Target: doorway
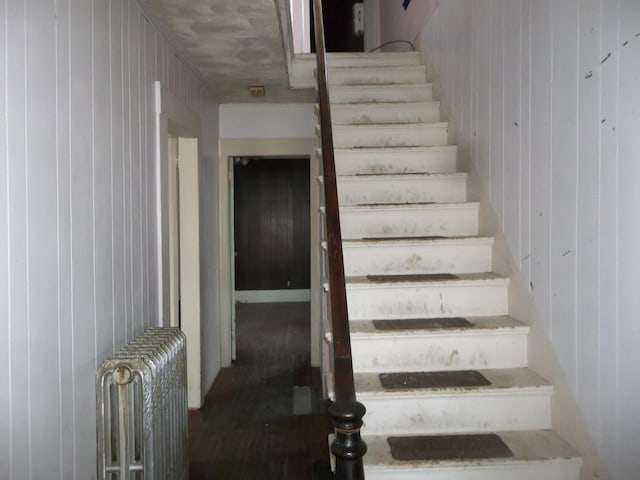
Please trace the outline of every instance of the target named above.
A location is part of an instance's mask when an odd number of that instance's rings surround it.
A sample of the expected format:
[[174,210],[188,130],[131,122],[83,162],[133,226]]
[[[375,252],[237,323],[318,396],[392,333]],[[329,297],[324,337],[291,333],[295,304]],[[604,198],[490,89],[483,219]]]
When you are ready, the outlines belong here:
[[236,301],[250,303],[301,301],[310,301],[310,271],[309,158],[283,158],[237,157],[233,160],[234,198],[234,245],[235,295]]
[[[364,52],[364,31],[356,31],[356,26],[355,15],[364,16],[364,6],[362,0],[323,0],[322,7],[324,23],[325,39],[326,52]],[[315,52],[315,39],[313,27],[311,30],[311,52]],[[313,9],[313,1],[310,1],[310,24],[314,26]],[[360,13],[356,13],[357,7],[361,7]]]
[[219,185],[218,196],[220,235],[219,252],[220,278],[220,336],[221,366],[226,367],[231,365],[235,355],[235,313],[234,244],[233,234],[234,226],[234,211],[233,176],[235,159],[245,157],[305,159],[309,166],[309,176],[307,180],[310,191],[309,211],[310,221],[310,301],[311,315],[310,350],[312,366],[319,366],[322,360],[321,315],[320,230],[319,197],[319,163],[316,158],[317,141],[315,137],[303,138],[244,138],[220,140]]

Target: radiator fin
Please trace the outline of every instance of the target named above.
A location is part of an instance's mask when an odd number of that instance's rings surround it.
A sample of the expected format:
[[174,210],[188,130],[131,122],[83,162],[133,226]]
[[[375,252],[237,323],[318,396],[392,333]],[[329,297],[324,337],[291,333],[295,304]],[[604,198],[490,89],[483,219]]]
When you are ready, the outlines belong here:
[[188,476],[188,461],[187,448],[188,434],[186,356],[186,338],[179,328],[151,328],[103,363],[97,373],[96,388],[97,406],[98,480],[186,480]]

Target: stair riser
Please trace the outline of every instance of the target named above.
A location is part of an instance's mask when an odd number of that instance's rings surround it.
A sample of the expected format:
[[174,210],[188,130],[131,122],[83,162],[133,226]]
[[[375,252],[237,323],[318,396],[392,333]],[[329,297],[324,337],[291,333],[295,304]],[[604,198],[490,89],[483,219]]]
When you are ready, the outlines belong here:
[[354,320],[363,319],[434,318],[480,316],[493,316],[506,315],[508,310],[508,282],[495,282],[479,284],[424,286],[375,286],[357,287],[347,284],[347,297],[349,318]]
[[339,200],[341,205],[399,203],[427,203],[431,202],[444,203],[457,203],[466,201],[466,177],[444,178],[425,178],[407,180],[403,179],[390,180],[370,179],[363,178],[346,180],[338,178],[338,186]]
[[416,236],[473,236],[478,234],[478,206],[461,204],[458,208],[433,208],[398,210],[379,210],[375,208],[343,208],[341,212],[341,227],[343,239],[353,239],[369,237],[390,237],[397,236],[401,237]]
[[376,103],[393,102],[427,102],[432,101],[432,89],[431,84],[424,84],[415,86],[405,86],[401,85],[397,86],[363,87],[351,86],[334,86],[329,89],[330,100],[332,104]]
[[492,246],[490,242],[478,243],[469,243],[454,244],[439,243],[431,244],[414,244],[357,246],[343,245],[345,274],[351,276],[381,274],[460,273],[478,273],[491,271],[492,261]]
[[517,464],[497,465],[476,465],[463,463],[457,467],[442,467],[435,465],[428,468],[380,468],[367,466],[365,457],[365,475],[368,480],[423,480],[427,479],[432,480],[543,480],[580,480],[580,466],[569,461],[556,461],[545,464],[541,462],[534,462]]
[[433,102],[422,102],[424,103],[406,104],[392,104],[388,105],[382,104],[366,106],[336,104],[332,106],[331,111],[333,125],[383,124],[404,123],[428,123],[440,121],[440,107],[439,103]]
[[418,435],[546,429],[551,428],[550,407],[550,392],[533,389],[529,392],[504,392],[480,394],[471,394],[461,389],[460,393],[407,396],[393,395],[374,395],[359,394],[357,399],[366,405],[367,410],[362,431],[364,435]]
[[366,56],[354,54],[328,53],[327,58],[327,63],[330,68],[343,67],[377,67],[381,66],[386,67],[414,65],[420,65],[421,61],[419,54],[414,52],[403,52],[399,54],[397,53],[392,54],[382,53],[367,54]]
[[527,333],[505,333],[485,335],[468,335],[460,333],[452,336],[436,335],[428,337],[415,336],[378,338],[353,336],[351,341],[354,371],[358,373],[428,371],[466,370],[513,368],[527,367]]
[[336,149],[335,154],[336,170],[338,175],[414,173],[453,173],[456,169],[456,148],[451,148],[429,151],[421,150],[411,150],[405,151],[401,149],[389,150],[382,149],[378,151],[355,149]]
[[400,127],[379,126],[335,126],[333,130],[333,139],[335,148],[390,147],[435,146],[448,145],[448,128],[444,126],[434,126],[421,124],[417,125],[408,124]]
[[426,77],[425,68],[422,66],[404,66],[391,69],[384,67],[329,68],[328,79],[330,85],[370,85],[411,84],[426,83]]

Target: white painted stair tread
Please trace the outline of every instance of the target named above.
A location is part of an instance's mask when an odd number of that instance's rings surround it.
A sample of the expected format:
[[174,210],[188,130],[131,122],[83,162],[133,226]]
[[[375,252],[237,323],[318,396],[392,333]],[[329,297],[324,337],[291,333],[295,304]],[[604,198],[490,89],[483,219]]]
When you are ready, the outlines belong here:
[[440,122],[440,102],[434,101],[430,102],[423,102],[399,103],[395,102],[379,103],[337,104],[332,105],[331,109],[332,121],[333,125],[366,125],[390,123],[406,124],[413,123]]
[[[350,330],[353,338],[368,338],[391,337],[399,338],[408,337],[412,338],[421,337],[458,336],[462,334],[466,335],[489,336],[501,332],[516,332],[520,334],[528,334],[530,327],[509,316],[503,315],[501,316],[465,317],[472,325],[463,327],[439,327],[423,329],[382,330],[376,328],[372,320],[350,320]],[[330,335],[326,339],[331,340]]]
[[443,174],[406,174],[384,175],[359,175],[341,176],[337,177],[338,191],[341,205],[368,204],[435,202],[450,203],[456,203],[465,202],[467,198],[467,173],[445,173]]
[[392,69],[384,66],[350,66],[336,67],[330,66],[328,72],[328,81],[330,85],[347,85],[380,84],[384,85],[397,84],[403,84],[426,83],[426,70],[424,66],[420,65],[404,65],[402,66],[397,66]]
[[330,86],[329,91],[330,100],[331,104],[346,103],[353,104],[389,102],[412,102],[433,101],[432,85],[428,83],[423,84],[391,85],[366,85],[348,86],[338,85]]
[[[367,410],[362,431],[367,435],[419,435],[454,434],[474,432],[489,432],[499,430],[533,430],[551,428],[550,402],[554,387],[527,368],[510,368],[497,370],[476,370],[492,383],[484,386],[418,388],[384,389],[378,373],[355,373],[354,379],[359,401],[366,405]],[[457,372],[445,372],[452,375]]]
[[[377,329],[372,321],[354,320],[350,322],[352,354],[354,372],[360,373],[440,371],[517,368],[527,367],[528,339],[529,327],[508,316],[488,316],[486,317],[467,317],[472,326],[448,328],[431,328],[427,329],[409,328],[401,330]],[[327,342],[332,340],[331,335],[327,335]],[[398,320],[386,320],[390,323]]]
[[[330,67],[339,67],[366,66],[390,66],[388,67],[403,65],[420,65],[421,61],[419,52],[374,52],[364,55],[361,53],[337,52],[331,52],[327,54],[327,62]],[[309,56],[315,60],[315,54],[310,54]],[[300,55],[305,58],[308,55]]]
[[354,378],[359,402],[369,398],[383,396],[445,395],[462,395],[472,392],[477,393],[499,391],[503,393],[507,391],[538,389],[551,392],[553,388],[550,383],[528,368],[524,367],[512,369],[483,369],[477,370],[492,384],[487,386],[459,387],[426,388],[387,390],[382,387],[378,373],[355,373]]
[[473,202],[464,203],[441,203],[435,204],[425,203],[394,205],[370,205],[344,206],[340,208],[342,233],[343,239],[363,238],[441,236],[448,237],[473,236],[478,234],[478,219],[479,203]]
[[404,146],[442,146],[448,144],[448,124],[444,122],[431,123],[389,124],[361,125],[337,125],[333,127],[333,137],[334,145],[338,148],[350,148],[373,147],[380,148]]
[[506,315],[508,311],[508,293],[509,279],[489,273],[461,274],[454,279],[425,280],[409,278],[405,281],[389,280],[374,281],[364,276],[346,277],[347,303],[349,318],[356,320],[387,318],[387,319],[436,318],[498,315]]
[[486,480],[578,480],[581,460],[574,450],[551,430],[496,432],[513,453],[513,457],[466,460],[398,461],[392,457],[386,436],[363,436],[369,450],[364,458],[366,476],[368,480],[394,480],[398,479],[409,480]]
[[[502,284],[507,285],[509,281],[507,277],[503,277],[491,272],[481,273],[457,274],[457,278],[445,279],[401,279],[406,275],[389,275],[390,279],[387,280],[372,280],[365,276],[356,276],[346,277],[345,282],[348,288],[393,287],[404,288],[408,288],[425,285],[430,286],[460,286],[474,284]],[[395,279],[391,279],[393,277],[399,277]],[[409,273],[408,277],[412,277]]]
[[402,147],[368,148],[353,148],[335,149],[334,153],[336,164],[336,171],[338,175],[374,174],[419,173],[454,173],[456,169],[456,157],[457,147],[453,145],[446,145],[442,146]]
[[408,247],[418,245],[436,245],[441,244],[449,246],[451,245],[482,244],[493,245],[493,237],[475,236],[464,236],[462,237],[430,237],[424,238],[420,237],[410,238],[412,237],[399,238],[393,237],[374,239],[343,239],[343,245],[347,247],[360,247],[365,248],[373,246],[406,246]]
[[343,239],[343,250],[345,274],[351,276],[379,274],[391,274],[450,273],[454,274],[488,272],[492,267],[492,254],[493,238],[472,236],[470,237],[412,238],[390,238],[365,240],[359,239]]
[[[399,389],[384,389],[378,373],[355,373],[354,378],[358,398],[367,408],[363,429],[363,434],[408,435],[454,434],[474,432],[489,432],[499,430],[530,430],[551,428],[550,403],[553,387],[545,380],[526,368],[514,369],[476,370],[492,384],[479,386],[432,387],[428,388],[410,387]],[[456,372],[443,372],[448,375],[456,375]],[[418,374],[409,372],[409,378]],[[427,372],[437,374],[442,372]]]
[[425,181],[432,180],[451,180],[453,181],[466,180],[467,174],[463,172],[454,172],[450,173],[434,173],[412,174],[371,174],[349,175],[342,175],[338,177],[337,181],[344,183],[358,183],[366,181],[374,182],[387,183],[391,181],[403,182],[407,182],[419,180]]

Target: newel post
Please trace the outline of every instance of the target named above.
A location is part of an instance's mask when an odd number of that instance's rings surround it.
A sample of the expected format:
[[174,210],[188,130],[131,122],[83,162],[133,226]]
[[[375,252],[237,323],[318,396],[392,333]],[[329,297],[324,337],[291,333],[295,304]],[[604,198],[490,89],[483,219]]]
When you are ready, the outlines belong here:
[[363,457],[367,451],[367,447],[360,434],[360,430],[363,423],[363,419],[366,409],[363,404],[354,400],[337,400],[329,409],[335,429],[335,437],[331,445],[331,451],[335,457],[336,461],[334,480],[364,480]]

